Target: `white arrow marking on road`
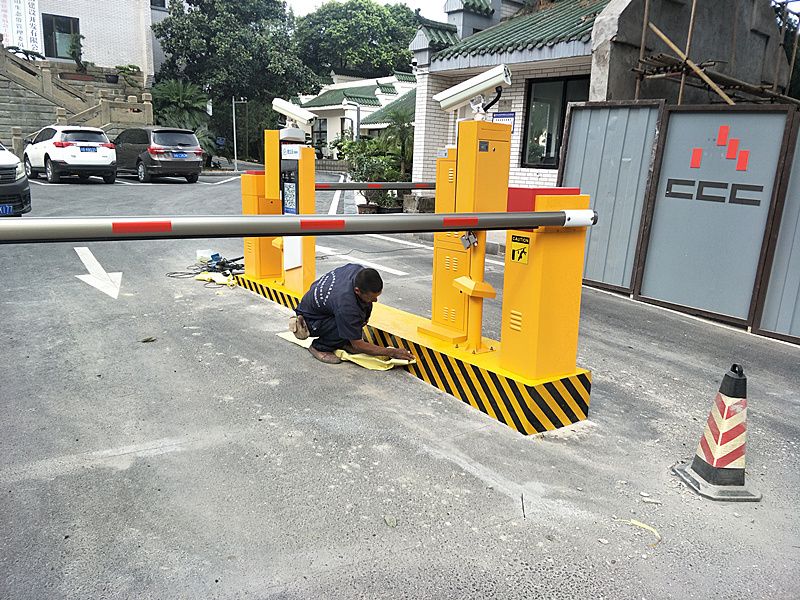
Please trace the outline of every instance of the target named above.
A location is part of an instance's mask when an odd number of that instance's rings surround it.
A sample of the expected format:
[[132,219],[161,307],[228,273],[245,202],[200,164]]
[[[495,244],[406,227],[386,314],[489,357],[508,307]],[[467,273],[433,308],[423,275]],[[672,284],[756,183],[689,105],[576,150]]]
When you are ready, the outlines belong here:
[[74,247],[76,252],[88,271],[88,275],[76,275],[76,277],[115,299],[117,299],[121,284],[122,272],[112,273],[107,273],[93,255],[87,247]]

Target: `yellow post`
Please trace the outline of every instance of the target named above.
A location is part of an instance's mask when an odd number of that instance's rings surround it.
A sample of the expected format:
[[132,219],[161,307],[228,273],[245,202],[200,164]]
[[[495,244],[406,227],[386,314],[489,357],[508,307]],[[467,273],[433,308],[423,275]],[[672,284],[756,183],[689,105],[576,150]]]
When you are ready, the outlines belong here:
[[[245,274],[250,277],[261,279],[280,277],[282,270],[280,251],[276,250],[273,245],[274,237],[245,237],[244,245]],[[267,215],[280,214],[280,205],[279,201],[269,199],[265,196],[264,185],[264,176],[257,174],[243,174],[241,178],[243,215]]]
[[[586,228],[542,227],[532,231],[508,231],[507,235],[501,333],[500,367],[516,375],[530,379],[551,378],[575,373],[576,367],[579,320]],[[557,196],[536,195],[535,211],[554,211],[568,209],[589,209],[589,195]]]
[[[466,317],[468,309],[467,298],[453,286],[453,281],[459,277],[469,275],[470,271],[469,254],[460,241],[463,232],[438,232],[434,236],[434,250],[431,322],[418,326],[419,332],[453,344],[466,340]],[[436,178],[435,212],[440,213],[456,213],[456,174],[457,148],[446,148],[438,150]]]
[[264,130],[265,170],[265,194],[267,199],[274,200],[278,203],[278,212],[273,214],[281,214],[280,197],[280,165],[281,155],[279,131],[275,130]]
[[[459,124],[456,196],[456,212],[506,212],[508,197],[508,184],[510,164],[510,146],[511,126],[483,121],[464,121]],[[495,298],[496,293],[490,285],[484,281],[486,240],[486,232],[474,232],[477,242],[468,248],[469,277],[459,277],[452,283],[458,290],[468,296],[467,329],[466,343],[458,347],[473,354],[492,350],[484,345],[482,339],[482,324],[483,298]]]

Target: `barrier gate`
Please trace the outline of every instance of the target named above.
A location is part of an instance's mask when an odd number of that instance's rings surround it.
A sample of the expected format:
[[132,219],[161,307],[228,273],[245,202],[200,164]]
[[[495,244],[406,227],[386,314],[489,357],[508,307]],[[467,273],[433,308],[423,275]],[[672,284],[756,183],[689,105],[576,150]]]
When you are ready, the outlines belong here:
[[[448,222],[460,230],[435,234],[431,320],[376,303],[364,339],[379,345],[408,348],[417,358],[417,363],[406,367],[411,373],[525,435],[555,429],[587,418],[591,386],[591,372],[576,366],[580,302],[586,230],[593,223],[565,220],[564,226],[540,226],[532,230],[507,230],[500,342],[482,337],[483,301],[495,298],[497,293],[484,279],[486,232],[470,229],[480,224],[474,213],[577,210],[589,209],[589,197],[572,188],[536,189],[508,189],[511,125],[476,121],[460,122],[457,148],[440,149],[436,177],[436,213],[463,213],[465,218],[451,217]],[[242,175],[243,214],[285,214],[295,192],[297,214],[314,214],[314,150],[309,147],[288,148],[276,130],[265,132],[265,172]],[[245,274],[236,277],[239,285],[289,308],[295,308],[315,278],[314,237],[310,236],[287,242],[282,238],[245,238]]]

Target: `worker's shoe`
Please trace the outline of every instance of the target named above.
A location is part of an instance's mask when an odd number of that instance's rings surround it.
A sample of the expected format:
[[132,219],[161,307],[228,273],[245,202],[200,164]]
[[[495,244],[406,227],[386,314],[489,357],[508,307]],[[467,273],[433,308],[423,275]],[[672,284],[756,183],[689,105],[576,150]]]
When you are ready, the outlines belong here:
[[309,337],[309,331],[303,316],[298,315],[290,317],[289,322],[289,329],[297,339],[304,340]]
[[308,350],[316,359],[324,363],[331,364],[338,364],[342,362],[340,358],[333,354],[335,353],[316,350],[313,346],[309,346]]

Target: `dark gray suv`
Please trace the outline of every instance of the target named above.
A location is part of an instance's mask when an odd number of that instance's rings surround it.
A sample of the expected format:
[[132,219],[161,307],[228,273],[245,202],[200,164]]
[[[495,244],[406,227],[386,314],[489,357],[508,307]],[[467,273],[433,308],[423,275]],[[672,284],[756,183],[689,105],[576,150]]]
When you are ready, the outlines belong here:
[[203,152],[195,135],[191,130],[154,126],[126,129],[114,140],[117,159],[117,172],[128,172],[137,174],[139,181],[144,183],[161,176],[172,176],[185,177],[190,184],[196,182],[202,169],[203,159]]

